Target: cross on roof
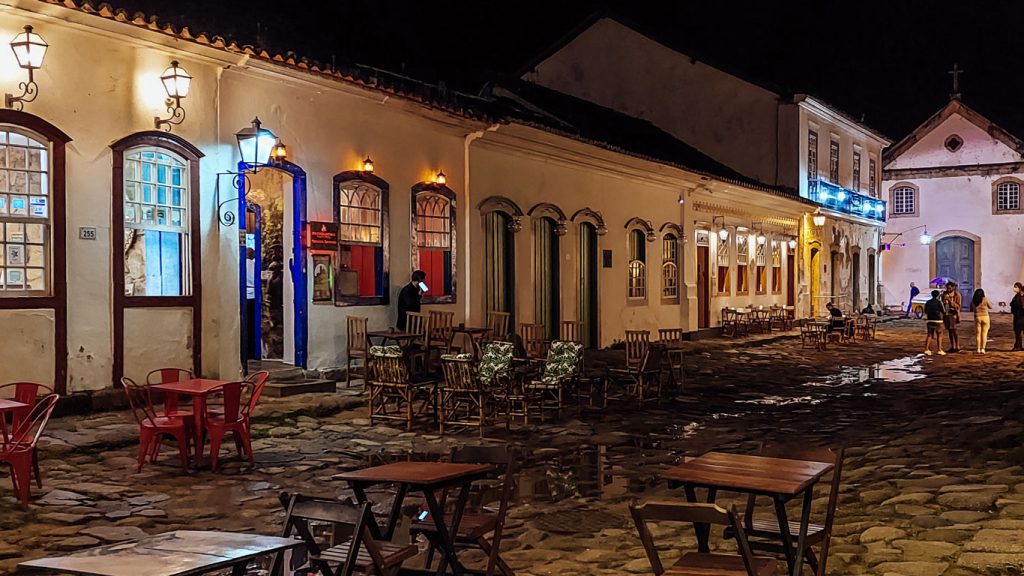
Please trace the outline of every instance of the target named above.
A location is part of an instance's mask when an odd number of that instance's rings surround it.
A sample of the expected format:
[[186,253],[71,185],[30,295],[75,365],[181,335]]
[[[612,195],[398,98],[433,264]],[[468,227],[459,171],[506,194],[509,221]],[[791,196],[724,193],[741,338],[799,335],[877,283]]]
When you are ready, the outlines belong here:
[[952,75],[953,79],[953,90],[950,96],[953,99],[960,99],[961,95],[959,88],[959,76],[965,71],[959,68],[958,64],[954,63],[952,70],[948,71],[948,74]]

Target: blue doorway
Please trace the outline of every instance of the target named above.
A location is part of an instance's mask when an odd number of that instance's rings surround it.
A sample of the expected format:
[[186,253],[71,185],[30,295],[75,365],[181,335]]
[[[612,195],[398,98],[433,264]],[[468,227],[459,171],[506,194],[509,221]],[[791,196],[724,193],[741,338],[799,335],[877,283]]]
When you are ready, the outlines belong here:
[[[306,206],[307,184],[306,173],[299,166],[287,161],[279,161],[270,166],[261,166],[256,173],[249,164],[239,163],[239,171],[246,173],[239,199],[238,213],[244,216],[240,218],[239,275],[240,316],[242,330],[240,347],[243,370],[248,372],[248,360],[274,359],[305,368],[308,361],[308,274],[307,253],[302,238],[306,223]],[[249,247],[255,251],[254,279],[257,314],[251,317],[247,310],[247,254]],[[258,186],[266,181],[280,186],[279,200],[268,199]],[[248,342],[246,328],[255,329],[255,343]],[[267,307],[272,311],[279,302],[281,310],[279,317],[276,312],[264,312]],[[281,341],[279,350],[274,334],[279,332]]]

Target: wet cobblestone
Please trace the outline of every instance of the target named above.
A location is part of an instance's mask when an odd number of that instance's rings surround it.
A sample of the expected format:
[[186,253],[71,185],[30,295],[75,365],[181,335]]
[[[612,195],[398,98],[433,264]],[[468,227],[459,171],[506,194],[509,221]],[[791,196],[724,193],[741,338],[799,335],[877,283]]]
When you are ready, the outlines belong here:
[[[1024,567],[1024,460],[1021,388],[1024,384],[1024,354],[1006,352],[1012,340],[1007,317],[995,315],[989,354],[922,358],[923,326],[919,321],[901,320],[880,325],[878,341],[833,347],[824,352],[802,349],[795,337],[687,343],[685,390],[656,407],[617,406],[527,428],[488,430],[486,442],[512,442],[525,456],[501,554],[521,575],[651,573],[625,507],[633,499],[682,497],[657,480],[660,472],[683,458],[712,449],[753,453],[762,441],[846,445],[847,457],[828,573],[925,576],[1021,574]],[[355,391],[328,397],[302,397],[264,403],[254,424],[256,464],[253,468],[230,457],[221,472],[200,471],[184,476],[169,457],[134,474],[135,426],[126,412],[56,420],[42,455],[44,482],[28,512],[22,512],[10,496],[9,479],[0,477],[0,573],[8,573],[22,560],[179,528],[279,532],[282,515],[276,494],[283,489],[330,496],[348,496],[348,488],[334,477],[342,471],[397,458],[436,458],[456,444],[480,442],[472,431],[440,436],[424,425],[411,433],[385,426],[369,427]],[[673,547],[663,557],[670,560],[694,543],[691,529],[659,527],[654,536]],[[381,512],[389,503],[389,493],[371,492]],[[615,352],[598,355],[591,368],[615,359]],[[821,514],[827,495],[820,489],[814,511]],[[738,495],[725,494],[721,501],[745,504]],[[974,337],[969,322],[962,328],[964,342]],[[297,407],[319,406],[298,415]]]

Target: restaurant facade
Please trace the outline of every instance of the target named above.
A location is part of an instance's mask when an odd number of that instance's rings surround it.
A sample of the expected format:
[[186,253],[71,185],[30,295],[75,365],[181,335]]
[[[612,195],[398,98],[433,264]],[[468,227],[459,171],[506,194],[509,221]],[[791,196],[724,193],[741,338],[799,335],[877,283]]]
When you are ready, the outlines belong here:
[[[591,112],[623,129],[607,134],[588,133],[587,117],[566,122],[545,111],[566,102],[521,86],[476,98],[369,69],[334,70],[87,2],[24,2],[0,12],[0,36],[45,39],[46,55],[31,71],[35,91],[0,111],[4,166],[0,167],[0,223],[3,227],[0,381],[34,380],[71,393],[111,387],[123,374],[140,380],[152,368],[179,365],[213,377],[232,378],[242,373],[243,357],[271,359],[311,369],[344,366],[347,316],[367,316],[371,330],[394,325],[396,296],[416,268],[428,273],[425,308],[452,311],[455,323],[482,324],[488,310],[511,311],[515,324],[581,320],[589,346],[607,346],[622,339],[624,331],[682,327],[687,333],[716,326],[723,305],[794,305],[796,316],[810,314],[800,253],[816,206],[805,197],[737,174],[647,122],[591,103]],[[0,51],[0,80],[16,97],[29,74],[12,52]],[[83,65],[82,54],[102,55]],[[619,140],[627,132],[643,142]]]

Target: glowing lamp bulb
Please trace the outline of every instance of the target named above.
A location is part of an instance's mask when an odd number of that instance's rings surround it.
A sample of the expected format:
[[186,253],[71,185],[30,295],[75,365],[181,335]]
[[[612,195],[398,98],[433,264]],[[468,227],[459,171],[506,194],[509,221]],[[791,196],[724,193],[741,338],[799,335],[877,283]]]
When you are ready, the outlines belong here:
[[435,182],[440,185],[445,185],[446,183],[446,176],[443,171],[439,171],[436,176],[435,178]]
[[816,214],[812,217],[813,223],[816,227],[820,227],[824,226],[826,221],[826,217],[822,214]]
[[374,169],[374,165],[372,160],[368,155],[362,163],[362,172],[372,173]]
[[186,98],[189,91],[192,78],[184,69],[179,66],[179,62],[175,60],[171,62],[171,66],[164,71],[160,78],[166,92],[169,98],[178,99]]
[[766,236],[762,233],[757,235],[757,242],[760,246],[761,245],[765,244],[766,240]]
[[791,250],[795,250],[797,243],[796,239],[791,239],[788,241],[788,245],[790,249]]
[[729,237],[729,232],[726,228],[722,227],[718,232],[718,236],[722,241],[726,241]]
[[919,240],[922,245],[928,245],[932,242],[932,237],[926,230],[920,235]]

